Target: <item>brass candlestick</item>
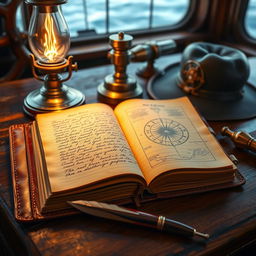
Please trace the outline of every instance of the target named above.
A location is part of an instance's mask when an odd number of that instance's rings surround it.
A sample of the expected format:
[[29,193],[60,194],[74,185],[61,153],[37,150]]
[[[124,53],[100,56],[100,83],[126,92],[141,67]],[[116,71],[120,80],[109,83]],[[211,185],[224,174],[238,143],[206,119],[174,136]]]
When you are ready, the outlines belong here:
[[126,68],[130,61],[130,53],[129,49],[131,48],[133,37],[122,32],[111,35],[109,39],[110,44],[113,49],[107,54],[110,59],[112,64],[114,64],[115,72],[113,74],[106,76],[104,82],[98,86],[98,99],[109,104],[114,105],[126,99],[142,97],[143,90],[134,77],[131,76],[126,73]]
[[[31,92],[24,100],[24,110],[28,115],[33,116],[39,113],[60,110],[83,104],[85,100],[85,96],[80,92],[74,89],[68,87],[62,83],[70,79],[73,70],[77,70],[77,64],[72,64],[72,55],[67,60],[65,57],[69,49],[70,43],[70,34],[66,23],[61,11],[60,5],[66,3],[66,0],[26,0],[26,3],[33,6],[33,10],[28,31],[28,37],[29,45],[33,54],[31,54],[31,58],[32,72],[35,78],[45,83],[42,88]],[[60,74],[65,72],[68,71],[66,78],[62,78]]]

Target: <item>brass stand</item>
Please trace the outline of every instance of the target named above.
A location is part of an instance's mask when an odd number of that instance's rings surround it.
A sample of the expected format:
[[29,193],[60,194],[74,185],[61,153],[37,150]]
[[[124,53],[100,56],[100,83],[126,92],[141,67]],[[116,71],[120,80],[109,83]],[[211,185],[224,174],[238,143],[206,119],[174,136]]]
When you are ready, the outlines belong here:
[[[73,70],[77,71],[77,64],[72,64],[72,56],[68,57],[69,58],[62,63],[58,64],[45,64],[35,61],[34,55],[31,54],[32,70],[33,75],[37,80],[45,82],[43,86],[39,89],[35,90],[28,94],[24,101],[24,108],[25,113],[32,117],[39,113],[44,113],[52,111],[62,110],[68,108],[76,106],[81,105],[85,102],[85,96],[79,91],[62,84],[64,82],[70,79],[72,75]],[[68,69],[68,76],[63,79],[59,74],[64,72]],[[36,68],[41,72],[43,76],[41,78],[36,72]]]
[[126,74],[126,68],[130,61],[130,53],[129,49],[131,48],[133,37],[120,32],[120,33],[112,35],[108,38],[113,49],[109,52],[108,56],[111,60],[111,63],[113,63],[115,68],[115,73],[110,75],[106,76],[104,82],[98,86],[98,97],[99,101],[105,102],[109,104],[114,105],[126,99],[134,98],[138,98],[142,97],[143,90],[142,90],[141,86],[137,83],[135,78],[130,76]]
[[254,138],[248,133],[241,131],[237,131],[235,132],[229,129],[228,127],[224,126],[221,130],[221,134],[230,138],[238,148],[243,148],[248,149],[254,152],[256,152],[256,139]]
[[140,68],[136,73],[138,76],[146,79],[149,78],[159,72],[159,70],[154,64],[155,60],[161,56],[167,55],[171,53],[173,53],[176,48],[176,44],[174,40],[164,40],[160,41],[152,41],[142,44],[136,46],[131,49],[131,61],[134,62],[140,62],[147,61],[147,64]]

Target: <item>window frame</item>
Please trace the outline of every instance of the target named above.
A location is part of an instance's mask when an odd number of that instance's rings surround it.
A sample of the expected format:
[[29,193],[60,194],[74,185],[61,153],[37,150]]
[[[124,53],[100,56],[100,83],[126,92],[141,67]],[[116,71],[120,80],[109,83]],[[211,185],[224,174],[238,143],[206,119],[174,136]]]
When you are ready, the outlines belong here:
[[[126,31],[125,33],[132,35],[134,37],[133,44],[134,45],[145,42],[151,40],[156,40],[173,39],[177,41],[178,46],[177,50],[180,50],[186,44],[193,41],[198,40],[203,40],[209,37],[204,31],[205,22],[207,19],[211,0],[190,0],[189,7],[187,13],[182,20],[178,23],[174,25],[156,28],[153,28],[149,30],[138,30]],[[109,49],[108,39],[109,35],[114,33],[110,33],[105,35],[98,35],[94,37],[90,38],[82,37],[76,38],[72,38],[71,43],[70,54],[74,56],[75,60],[80,62],[85,61],[89,61],[89,63],[87,62],[82,63],[82,67],[88,67],[103,64],[109,63],[106,57],[107,53]]]
[[[182,20],[178,23],[173,25],[148,29],[150,30],[138,30],[126,31],[125,33],[132,35],[134,37],[133,44],[134,45],[151,40],[175,39],[179,47],[176,49],[178,50],[186,44],[196,40],[202,40],[209,37],[203,33],[199,34],[202,31],[209,12],[211,0],[190,0],[188,11]],[[74,59],[79,62],[79,67],[83,68],[110,63],[106,57],[109,49],[108,38],[112,33],[97,35],[89,38],[87,37],[75,37],[71,38],[71,46],[68,54],[74,56]],[[24,23],[24,27],[28,30],[32,8],[23,2],[22,10],[24,15],[23,19]]]
[[[256,39],[251,38],[246,32],[244,26],[244,21],[245,15],[248,5],[248,0],[191,0],[187,13],[184,18],[178,24],[163,27],[155,28],[148,30],[135,30],[126,32],[134,37],[133,46],[151,40],[159,40],[172,39],[176,41],[177,47],[176,52],[181,52],[185,46],[194,41],[207,41],[215,43],[224,44],[232,46],[242,50],[247,54],[256,56]],[[80,69],[105,64],[109,64],[107,57],[107,53],[110,48],[108,41],[109,35],[114,33],[110,33],[106,35],[101,35],[91,38],[82,37],[78,38],[72,38],[70,50],[68,54],[74,56],[75,61],[77,61]],[[23,2],[23,10],[24,16],[23,18],[25,22],[24,27],[28,28],[29,21],[31,10],[22,0],[10,0],[11,3]],[[28,45],[23,43],[20,48],[24,48],[23,52],[28,58]],[[25,41],[25,35],[22,36],[21,42]],[[16,37],[10,38],[14,42]]]
[[[216,8],[212,10],[211,22],[212,24],[211,34],[213,35],[213,41],[220,43],[229,45],[239,49],[246,53],[249,56],[255,56],[256,54],[255,45],[256,47],[256,40],[249,36],[250,35],[246,32],[245,25],[245,18],[246,12],[248,8],[249,0],[216,0]],[[223,15],[219,15],[217,20],[216,18],[217,16],[217,11],[216,11],[220,4],[222,5],[222,9]],[[225,15],[226,12],[229,15]]]
[[[245,26],[245,18],[246,12],[248,8],[249,2],[249,0],[243,0],[246,1],[246,6],[242,0],[239,0],[237,4],[237,8],[239,8],[239,10],[236,14],[233,21],[234,27],[233,25],[235,39],[235,43],[237,44],[239,48],[245,52],[250,56],[255,56],[256,54],[256,38],[252,38],[247,32]],[[235,22],[239,23],[236,29]]]

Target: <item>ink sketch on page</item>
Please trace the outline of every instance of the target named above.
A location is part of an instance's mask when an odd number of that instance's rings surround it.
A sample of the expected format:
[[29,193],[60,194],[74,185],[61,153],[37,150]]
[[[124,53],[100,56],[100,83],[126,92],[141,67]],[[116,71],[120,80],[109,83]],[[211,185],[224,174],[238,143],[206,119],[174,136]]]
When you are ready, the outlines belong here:
[[[141,107],[139,111],[138,108],[131,108],[127,111],[127,115],[135,133],[139,140],[146,156],[151,166],[151,168],[171,160],[180,161],[193,161],[197,162],[214,161],[215,157],[208,148],[207,141],[204,140],[185,111],[183,106],[181,105],[170,108],[164,104],[145,103]],[[157,151],[155,149],[157,145]]]

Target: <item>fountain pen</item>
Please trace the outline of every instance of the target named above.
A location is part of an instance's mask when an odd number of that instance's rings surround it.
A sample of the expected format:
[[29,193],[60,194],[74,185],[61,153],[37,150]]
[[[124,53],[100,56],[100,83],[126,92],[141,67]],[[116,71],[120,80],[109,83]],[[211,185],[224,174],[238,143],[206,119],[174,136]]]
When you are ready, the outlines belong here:
[[207,239],[209,238],[209,234],[202,233],[197,231],[196,229],[192,227],[177,221],[172,220],[163,216],[159,216],[144,212],[119,206],[114,204],[109,204],[100,202],[92,201],[78,200],[76,201],[68,201],[68,203],[77,209],[83,212],[91,215],[100,217],[119,221],[152,228],[162,231],[168,232],[181,235],[188,237],[198,236]]

